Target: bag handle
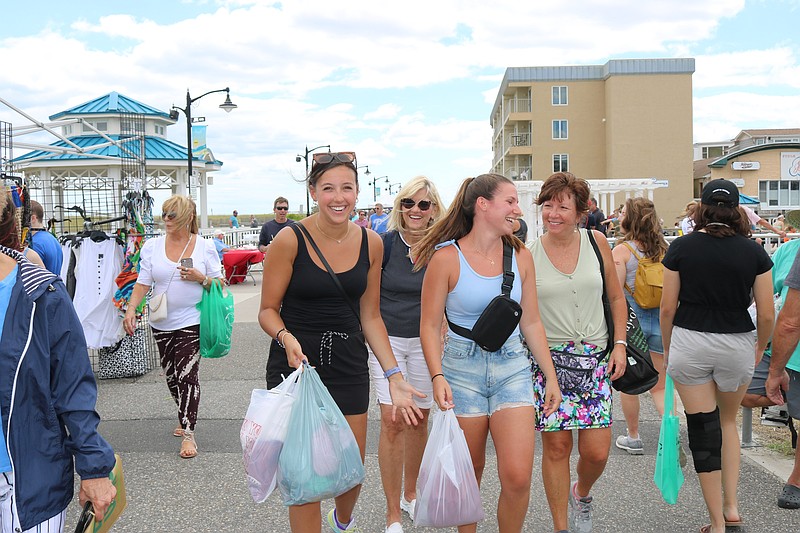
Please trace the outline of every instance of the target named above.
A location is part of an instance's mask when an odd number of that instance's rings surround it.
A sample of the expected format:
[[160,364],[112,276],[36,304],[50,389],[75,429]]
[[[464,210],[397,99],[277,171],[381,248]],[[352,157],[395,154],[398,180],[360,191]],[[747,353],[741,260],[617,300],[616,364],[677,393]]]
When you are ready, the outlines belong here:
[[[318,246],[313,239],[308,231],[303,224],[294,224],[293,226],[298,226],[309,242],[328,272],[335,285],[342,295],[345,301],[352,310],[359,322],[359,328],[361,323],[360,313],[349,297],[341,284],[340,280],[327,261]],[[363,230],[362,232],[362,239],[363,237]]]
[[[501,293],[509,298],[515,276],[512,267],[513,248],[508,244],[503,242],[503,279],[501,285]],[[455,333],[467,339],[474,340],[472,336],[472,331],[464,327],[454,324],[449,318],[445,309],[445,315],[450,329]],[[458,246],[457,241],[455,246]]]
[[603,289],[601,298],[603,305],[604,317],[606,321],[608,330],[608,339],[606,349],[603,354],[603,356],[610,352],[613,346],[614,332],[613,318],[610,309],[610,303],[607,296],[606,285],[606,281],[604,269],[604,262],[602,256],[591,229],[587,229],[587,235],[598,260],[600,267],[600,272],[603,285]]
[[671,377],[667,374],[666,376],[664,398],[664,407],[669,406],[668,414],[675,415],[674,390],[674,383]]

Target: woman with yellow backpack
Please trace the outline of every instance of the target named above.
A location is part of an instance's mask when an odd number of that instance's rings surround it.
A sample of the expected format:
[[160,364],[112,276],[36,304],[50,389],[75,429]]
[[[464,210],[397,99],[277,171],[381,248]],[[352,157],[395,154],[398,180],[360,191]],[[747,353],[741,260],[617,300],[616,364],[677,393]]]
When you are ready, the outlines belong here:
[[[665,379],[659,312],[663,279],[663,267],[661,261],[669,246],[663,235],[661,224],[652,201],[642,198],[632,198],[627,200],[619,215],[621,236],[612,251],[617,273],[630,308],[635,312],[650,349],[650,353],[654,366],[659,372],[659,381],[650,391],[657,411],[663,416]],[[621,393],[621,404],[627,427],[627,434],[617,438],[615,445],[633,455],[643,455],[643,445],[639,433],[639,397]]]

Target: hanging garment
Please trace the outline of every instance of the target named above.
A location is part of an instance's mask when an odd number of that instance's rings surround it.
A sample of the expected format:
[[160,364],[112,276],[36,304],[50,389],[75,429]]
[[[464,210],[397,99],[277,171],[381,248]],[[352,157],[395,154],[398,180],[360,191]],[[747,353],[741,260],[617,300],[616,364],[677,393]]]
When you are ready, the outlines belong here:
[[97,242],[91,239],[83,239],[80,246],[80,253],[77,259],[75,271],[76,286],[73,304],[83,327],[88,347],[95,349],[115,345],[124,334],[122,319],[112,299],[116,288],[115,278],[121,272],[123,257],[123,249],[112,239]]

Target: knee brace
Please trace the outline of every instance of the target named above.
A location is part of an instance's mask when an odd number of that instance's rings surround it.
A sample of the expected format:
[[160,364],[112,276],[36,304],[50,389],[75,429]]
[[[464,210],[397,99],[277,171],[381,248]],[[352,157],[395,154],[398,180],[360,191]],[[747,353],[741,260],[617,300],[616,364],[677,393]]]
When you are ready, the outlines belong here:
[[719,412],[719,407],[711,412],[704,413],[686,414],[689,443],[693,458],[694,466],[697,473],[720,471],[721,469],[722,435]]

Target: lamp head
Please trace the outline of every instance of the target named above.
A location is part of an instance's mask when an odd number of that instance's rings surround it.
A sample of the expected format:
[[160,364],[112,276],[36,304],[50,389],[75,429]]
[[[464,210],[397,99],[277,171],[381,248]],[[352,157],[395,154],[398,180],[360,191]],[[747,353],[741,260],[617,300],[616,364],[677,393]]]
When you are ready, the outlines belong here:
[[179,114],[177,110],[173,108],[173,109],[170,110],[169,114],[169,118],[174,121],[177,121]]
[[296,155],[296,162],[298,162],[298,163],[302,160],[302,156],[298,155]]
[[229,94],[229,92],[226,92],[226,99],[224,103],[219,106],[220,108],[224,110],[228,113],[234,109],[236,109],[238,106],[231,101]]

